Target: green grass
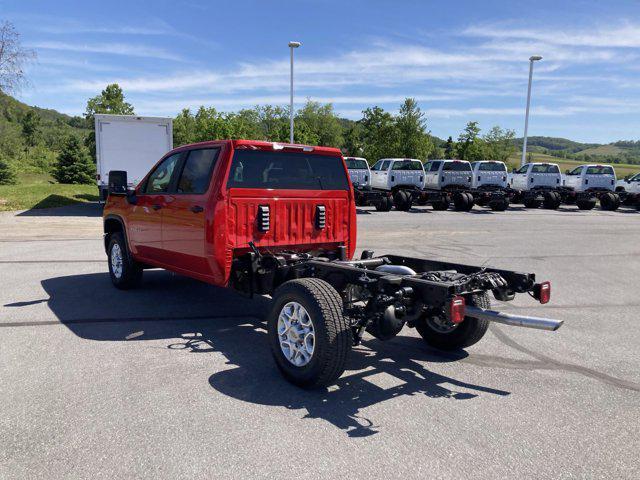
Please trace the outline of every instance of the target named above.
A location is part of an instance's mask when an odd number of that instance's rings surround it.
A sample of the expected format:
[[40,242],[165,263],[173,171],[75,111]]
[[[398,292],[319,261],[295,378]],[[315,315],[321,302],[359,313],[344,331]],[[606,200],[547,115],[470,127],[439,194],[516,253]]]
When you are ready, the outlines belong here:
[[57,183],[47,174],[19,174],[17,185],[0,185],[0,211],[5,211],[48,208],[76,204],[89,201],[98,201],[97,185],[84,185],[62,184]]
[[[563,172],[568,169],[572,169],[579,165],[585,164],[586,162],[564,159],[540,153],[532,153],[533,161],[538,162],[557,163]],[[612,164],[616,172],[617,179],[621,179],[628,175],[631,175],[640,172],[640,165],[618,164]],[[514,167],[519,167],[521,153],[517,154],[513,154],[507,161],[510,169]]]

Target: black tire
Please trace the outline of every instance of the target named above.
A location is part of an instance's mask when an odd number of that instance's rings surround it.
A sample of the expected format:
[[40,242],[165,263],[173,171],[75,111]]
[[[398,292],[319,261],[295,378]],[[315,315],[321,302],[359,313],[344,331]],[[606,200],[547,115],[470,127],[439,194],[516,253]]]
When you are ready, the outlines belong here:
[[505,198],[498,201],[493,201],[489,203],[489,205],[492,211],[505,211],[508,209],[509,205],[509,198]]
[[[131,256],[123,236],[122,232],[110,233],[107,252],[108,254],[108,264],[110,276],[112,283],[116,288],[124,290],[139,286],[142,280],[143,270],[142,265],[135,261]],[[117,252],[119,252],[121,261],[117,263]],[[117,247],[118,251],[114,252]]]
[[[482,320],[470,317],[465,317],[464,321],[448,332],[442,332],[435,329],[431,326],[426,318],[421,318],[416,324],[416,329],[426,343],[431,346],[443,350],[457,350],[465,348],[475,344],[484,336],[490,323],[486,320]],[[475,294],[466,298],[467,304],[487,309],[491,307],[490,299],[487,292],[480,294]]]
[[402,190],[398,190],[394,195],[393,200],[396,210],[403,211],[410,211],[412,204],[412,197],[410,193]]
[[473,208],[475,203],[475,199],[472,193],[468,192],[465,192],[465,194],[467,198],[467,207],[466,211],[471,211]]
[[391,198],[384,196],[377,202],[376,201],[375,207],[377,211],[387,212],[390,211],[393,205]]
[[530,198],[525,198],[523,203],[524,203],[525,208],[536,209],[540,207],[541,203],[541,202],[534,197],[528,197]]
[[592,210],[596,205],[596,200],[593,196],[589,198],[585,198],[577,199],[576,202],[577,207],[581,210]]
[[472,209],[474,201],[473,202],[473,197],[470,193],[464,192],[457,192],[453,195],[454,209],[457,211],[468,211]]
[[450,203],[447,199],[442,199],[444,200],[439,200],[432,202],[432,206],[433,210],[439,211],[443,211],[448,210]]
[[556,194],[556,192],[550,192],[545,192],[544,196],[543,205],[545,209],[549,209],[554,210],[558,208],[560,204],[559,201],[559,195]]
[[602,210],[609,211],[616,211],[620,204],[619,196],[611,192],[603,194],[600,198],[600,206]]
[[[339,378],[344,371],[349,353],[353,344],[351,328],[343,313],[343,301],[337,291],[326,281],[314,278],[305,278],[286,282],[279,287],[274,294],[271,311],[267,319],[267,326],[269,341],[274,359],[278,368],[288,381],[303,388],[316,388],[331,385]],[[278,331],[278,319],[282,310],[290,302],[295,302],[303,306],[312,322],[315,335],[314,349],[310,359],[306,365],[298,366],[289,361],[283,352]]]

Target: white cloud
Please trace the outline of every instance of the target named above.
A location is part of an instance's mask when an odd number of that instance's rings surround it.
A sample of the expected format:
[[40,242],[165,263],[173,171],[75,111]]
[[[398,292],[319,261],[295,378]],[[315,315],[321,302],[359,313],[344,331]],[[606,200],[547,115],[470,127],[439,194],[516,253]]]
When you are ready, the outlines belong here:
[[56,41],[42,41],[28,44],[29,48],[88,53],[97,53],[129,56],[170,60],[179,61],[183,61],[182,57],[161,48],[133,44],[123,43],[72,43]]

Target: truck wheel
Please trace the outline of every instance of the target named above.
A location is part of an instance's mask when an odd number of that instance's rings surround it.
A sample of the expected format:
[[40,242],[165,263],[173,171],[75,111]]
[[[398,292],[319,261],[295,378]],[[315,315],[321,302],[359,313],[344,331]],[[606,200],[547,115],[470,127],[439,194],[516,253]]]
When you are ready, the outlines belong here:
[[541,202],[534,197],[535,198],[525,198],[524,203],[525,208],[527,208],[536,209],[540,207],[541,203]]
[[281,373],[293,384],[306,388],[314,388],[330,385],[338,379],[345,369],[347,358],[352,346],[352,332],[348,321],[343,314],[343,302],[337,291],[326,281],[314,278],[305,278],[286,282],[277,289],[273,298],[273,306],[267,320],[268,337],[274,359]]
[[545,192],[544,196],[543,205],[545,209],[549,209],[554,210],[558,208],[560,204],[559,199],[559,195],[556,194],[556,192]]
[[412,198],[410,193],[402,190],[398,190],[393,197],[393,201],[396,209],[400,211],[409,211],[412,205]]
[[453,195],[454,207],[455,211],[470,211],[473,207],[474,202],[473,197],[470,193],[464,192],[457,192]]
[[577,207],[581,210],[591,210],[595,207],[596,203],[596,199],[594,197],[591,197],[587,198],[577,199],[576,202]]
[[489,205],[492,211],[505,211],[508,209],[509,205],[509,198],[505,198],[498,201],[494,201],[489,203]]
[[142,266],[131,257],[122,233],[116,232],[109,235],[108,252],[108,261],[110,277],[113,284],[116,288],[126,290],[137,286],[141,283],[143,272]]
[[432,202],[432,206],[433,210],[440,211],[444,211],[448,209],[450,204],[450,202],[446,199],[441,199],[443,200],[439,200]]
[[[462,323],[456,325],[436,317],[423,317],[416,324],[416,329],[426,343],[433,347],[445,350],[456,350],[468,347],[478,342],[485,334],[488,328],[489,322],[486,320],[482,320],[470,317],[466,317]],[[474,294],[467,298],[467,304],[482,308],[489,309],[491,305],[487,291],[480,294]]]
[[619,207],[620,203],[619,196],[613,193],[609,192],[604,194],[600,197],[600,205],[602,210],[611,211],[615,211]]
[[377,203],[376,201],[375,207],[377,211],[387,212],[390,211],[393,205],[391,198],[384,196]]
[[465,196],[467,197],[467,210],[465,211],[469,211],[472,210],[475,203],[475,200],[473,194],[469,192],[465,192]]

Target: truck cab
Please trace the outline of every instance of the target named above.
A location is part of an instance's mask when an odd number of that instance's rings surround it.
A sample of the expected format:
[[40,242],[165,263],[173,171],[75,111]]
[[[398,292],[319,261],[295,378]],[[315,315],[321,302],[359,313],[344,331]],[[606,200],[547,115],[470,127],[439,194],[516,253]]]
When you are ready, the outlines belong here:
[[352,184],[356,187],[366,187],[371,185],[371,172],[367,160],[361,157],[344,157]]
[[485,186],[495,186],[503,188],[507,187],[507,168],[504,162],[498,161],[478,161],[471,163],[472,173],[472,188],[476,189]]
[[616,192],[624,192],[631,193],[640,194],[640,173],[627,177],[616,182]]
[[468,161],[458,160],[450,160],[435,160],[429,161],[424,164],[425,172],[425,188],[437,190],[450,189],[467,189],[471,187],[472,181],[472,172],[471,165]]
[[609,165],[581,165],[572,170],[568,170],[564,176],[563,185],[577,192],[598,191],[615,191],[616,183],[616,176],[613,167]]
[[400,188],[419,189],[423,188],[425,174],[421,161],[416,159],[400,158],[388,158],[386,159],[380,159],[371,169],[371,173],[372,177],[371,186],[380,190],[393,191]]
[[557,188],[561,186],[562,176],[559,166],[553,163],[532,162],[524,165],[519,169],[515,170],[508,177],[509,186],[514,189],[520,191],[527,191],[536,189],[553,188]]

